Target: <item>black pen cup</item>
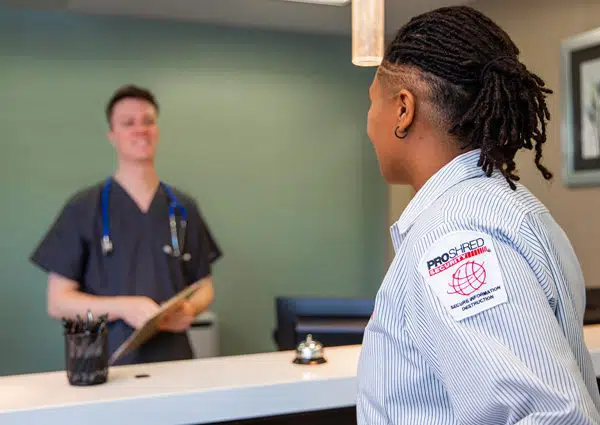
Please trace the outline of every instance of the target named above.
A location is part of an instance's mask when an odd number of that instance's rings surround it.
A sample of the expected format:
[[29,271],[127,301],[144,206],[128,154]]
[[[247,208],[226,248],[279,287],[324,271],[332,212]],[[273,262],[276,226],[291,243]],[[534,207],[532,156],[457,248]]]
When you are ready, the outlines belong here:
[[108,378],[109,361],[108,342],[108,333],[105,326],[101,326],[98,330],[91,330],[74,333],[65,333],[66,370],[69,383],[75,386],[88,386],[101,384],[106,382]]

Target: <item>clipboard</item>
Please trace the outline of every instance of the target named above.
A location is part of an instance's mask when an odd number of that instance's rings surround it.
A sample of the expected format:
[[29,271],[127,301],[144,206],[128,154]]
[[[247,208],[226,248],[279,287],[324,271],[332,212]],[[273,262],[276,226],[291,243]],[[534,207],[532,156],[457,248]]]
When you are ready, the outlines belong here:
[[165,315],[173,312],[179,307],[180,303],[189,298],[199,289],[202,284],[201,282],[196,282],[178,293],[167,301],[163,303],[157,313],[152,317],[141,327],[135,330],[130,337],[119,346],[112,355],[109,360],[109,365],[113,365],[117,360],[131,351],[143,344],[154,336],[159,330],[158,325]]

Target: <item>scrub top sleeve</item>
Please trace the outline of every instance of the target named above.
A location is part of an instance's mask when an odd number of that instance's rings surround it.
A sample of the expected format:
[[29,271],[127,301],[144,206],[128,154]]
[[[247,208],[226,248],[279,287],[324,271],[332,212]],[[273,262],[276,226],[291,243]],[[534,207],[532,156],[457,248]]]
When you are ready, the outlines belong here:
[[193,245],[197,252],[193,252],[190,266],[191,272],[191,282],[195,282],[211,275],[212,271],[212,264],[223,255],[206,222],[203,217],[197,204],[194,201],[191,212],[193,221],[195,220],[194,233],[189,236],[194,239]]
[[448,234],[430,243],[426,253],[411,260],[419,266],[412,271],[412,303],[404,312],[408,335],[419,352],[447,389],[453,408],[461,425],[472,425],[485,423],[508,424],[568,423],[586,425],[600,423],[600,418],[579,370],[579,366],[557,321],[546,289],[554,286],[552,282],[541,285],[529,263],[510,243],[479,232],[461,231]]
[[30,261],[48,273],[53,272],[80,283],[83,275],[87,248],[83,236],[80,232],[80,217],[78,213],[77,206],[71,201],[64,206],[59,214],[55,219],[50,228],[38,245],[30,257]]

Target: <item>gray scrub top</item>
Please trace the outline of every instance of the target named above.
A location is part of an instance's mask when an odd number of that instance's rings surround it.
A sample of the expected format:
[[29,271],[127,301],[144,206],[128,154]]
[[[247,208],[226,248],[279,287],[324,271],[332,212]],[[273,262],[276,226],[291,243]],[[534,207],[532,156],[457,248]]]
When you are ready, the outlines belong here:
[[[82,291],[89,294],[103,296],[144,295],[160,304],[191,284],[211,274],[211,266],[222,254],[201,214],[199,207],[193,199],[175,188],[171,187],[178,201],[187,211],[187,224],[184,251],[192,255],[188,262],[164,253],[163,246],[171,243],[169,221],[169,198],[160,185],[148,211],[144,213],[124,189],[113,178],[109,196],[109,212],[110,236],[115,249],[106,256],[101,249],[102,229],[101,199],[103,182],[79,191],[68,200],[50,228],[30,257],[31,261],[46,272],[53,272],[78,282]],[[129,364],[179,360],[192,358],[192,350],[186,333],[163,332],[119,360],[116,364]],[[109,356],[135,331],[121,319],[109,323]]]

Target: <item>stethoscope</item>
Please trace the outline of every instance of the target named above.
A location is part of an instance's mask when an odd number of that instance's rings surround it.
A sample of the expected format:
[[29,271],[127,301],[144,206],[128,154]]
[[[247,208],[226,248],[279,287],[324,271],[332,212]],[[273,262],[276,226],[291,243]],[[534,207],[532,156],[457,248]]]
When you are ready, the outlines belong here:
[[[161,186],[165,191],[169,201],[169,222],[171,237],[171,245],[167,244],[163,245],[163,252],[176,258],[181,258],[185,261],[191,260],[191,253],[183,253],[184,249],[185,237],[187,222],[187,212],[183,205],[179,203],[170,187],[160,181]],[[101,244],[103,254],[107,255],[113,251],[114,247],[109,232],[109,195],[112,183],[112,178],[108,178],[104,184],[102,190],[101,205],[103,233]],[[181,217],[179,233],[178,235],[177,226],[176,213],[179,209]]]

